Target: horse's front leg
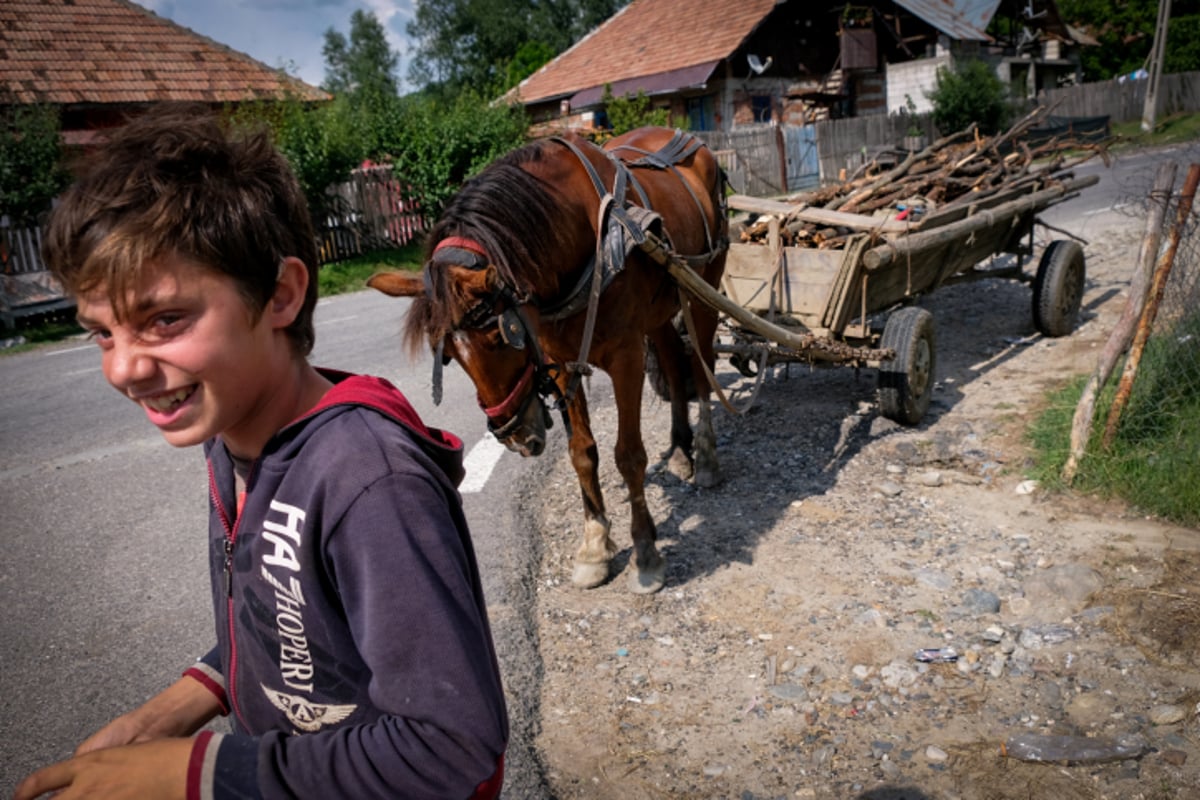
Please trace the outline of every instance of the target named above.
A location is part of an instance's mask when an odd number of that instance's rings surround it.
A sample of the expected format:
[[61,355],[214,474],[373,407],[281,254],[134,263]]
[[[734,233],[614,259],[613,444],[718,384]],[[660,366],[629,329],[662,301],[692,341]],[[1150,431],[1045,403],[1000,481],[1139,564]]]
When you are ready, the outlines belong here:
[[615,460],[628,488],[631,517],[631,535],[633,544],[632,571],[629,580],[630,590],[636,593],[651,593],[660,590],[665,583],[666,563],[656,547],[656,529],[645,499],[644,486],[647,458],[640,430],[640,415],[644,376],[644,362],[639,346],[631,345],[621,351],[628,355],[608,371],[612,380],[618,415],[618,427]]
[[605,582],[609,575],[610,564],[618,549],[610,537],[611,525],[606,516],[599,478],[597,447],[591,430],[586,398],[581,387],[576,393],[568,407],[568,414],[572,428],[569,443],[570,458],[579,480],[583,500],[585,517],[583,540],[576,555],[571,582],[582,588],[593,588]]

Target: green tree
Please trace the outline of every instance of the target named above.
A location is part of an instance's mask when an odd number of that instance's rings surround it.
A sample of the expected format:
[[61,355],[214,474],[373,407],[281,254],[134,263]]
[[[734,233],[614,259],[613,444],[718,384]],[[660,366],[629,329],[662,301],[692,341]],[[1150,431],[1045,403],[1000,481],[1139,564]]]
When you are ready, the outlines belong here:
[[388,45],[384,28],[374,14],[358,9],[351,14],[349,39],[331,27],[325,31],[322,51],[326,64],[326,77],[323,87],[332,94],[343,94],[390,98],[398,94],[397,71],[400,58]]
[[13,222],[20,224],[31,223],[42,212],[48,209],[53,198],[63,190],[70,181],[70,176],[63,164],[58,114],[53,108],[37,106],[9,106],[0,111],[0,215],[8,215]]
[[[1099,46],[1082,46],[1080,53],[1085,81],[1098,81],[1129,74],[1145,66],[1153,43],[1157,18],[1158,0],[1060,0],[1057,5],[1064,21],[1086,32],[1099,42]],[[1197,34],[1200,30],[1200,0],[1176,0],[1172,4],[1165,54],[1164,71],[1171,72],[1200,69],[1200,54],[1197,50]]]
[[409,66],[408,79],[415,85],[428,88],[438,86],[451,93],[467,88],[494,93],[510,88],[516,75],[524,77],[547,59],[543,54],[557,55],[622,7],[629,0],[418,0],[413,20],[408,24],[408,33],[416,43],[416,53]]
[[498,157],[523,143],[529,124],[522,107],[490,103],[477,93],[466,91],[448,103],[429,95],[409,95],[391,109],[381,134],[383,147],[390,156],[395,174],[407,186],[411,197],[417,201],[427,219],[434,220],[464,182]]
[[978,60],[965,60],[957,63],[953,70],[939,69],[935,89],[927,94],[933,105],[933,121],[944,135],[965,129],[973,122],[978,123],[981,132],[989,135],[997,132],[1007,123],[1010,113],[1006,87],[987,64]]

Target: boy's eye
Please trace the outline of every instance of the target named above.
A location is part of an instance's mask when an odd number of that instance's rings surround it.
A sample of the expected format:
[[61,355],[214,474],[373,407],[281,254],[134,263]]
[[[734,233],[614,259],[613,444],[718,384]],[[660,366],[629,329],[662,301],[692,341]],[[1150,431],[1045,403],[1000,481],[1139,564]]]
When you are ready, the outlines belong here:
[[177,333],[187,320],[182,313],[168,312],[155,315],[144,328],[142,335],[150,339],[167,337]]
[[93,341],[102,346],[108,342],[111,338],[111,333],[105,329],[93,329],[88,331],[87,332],[86,340]]

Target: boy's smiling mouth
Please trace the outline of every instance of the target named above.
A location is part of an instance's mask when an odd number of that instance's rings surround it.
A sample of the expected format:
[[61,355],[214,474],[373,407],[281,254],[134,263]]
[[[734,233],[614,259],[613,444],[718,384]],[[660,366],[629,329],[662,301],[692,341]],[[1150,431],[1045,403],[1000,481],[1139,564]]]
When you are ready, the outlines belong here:
[[154,411],[161,413],[169,412],[184,402],[195,390],[196,386],[188,386],[174,391],[150,396],[144,396],[136,399],[145,406]]

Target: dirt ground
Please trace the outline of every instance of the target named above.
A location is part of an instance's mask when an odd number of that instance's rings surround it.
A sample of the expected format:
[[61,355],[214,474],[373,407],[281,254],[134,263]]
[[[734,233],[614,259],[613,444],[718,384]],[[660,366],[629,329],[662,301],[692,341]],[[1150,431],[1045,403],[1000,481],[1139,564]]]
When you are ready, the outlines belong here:
[[[718,444],[726,481],[714,490],[698,490],[654,466],[647,493],[668,565],[668,586],[656,596],[631,596],[622,576],[586,593],[568,581],[582,521],[576,481],[565,456],[526,500],[543,542],[536,631],[543,662],[536,748],[553,795],[560,798],[963,798],[1200,798],[1200,598],[1200,533],[1145,518],[1117,504],[1023,486],[1028,449],[1022,434],[1046,392],[1071,375],[1089,371],[1121,308],[1140,239],[1141,221],[1127,217],[1092,234],[1082,326],[1067,339],[1044,339],[1033,330],[1028,285],[995,279],[939,290],[922,303],[936,319],[939,361],[933,407],[918,428],[903,428],[879,416],[873,370],[777,368],[762,388],[755,411],[740,417],[717,411]],[[1120,738],[1138,757],[1079,763],[1032,763],[1015,758],[1022,733],[1090,737],[1099,747]],[[604,487],[623,568],[630,544],[621,483],[611,461],[615,416],[607,406],[593,411],[605,467]],[[666,447],[668,409],[648,396],[644,431],[651,457]],[[954,663],[925,663],[914,657],[919,649],[947,647],[960,656]],[[725,362],[718,375],[735,393],[751,386]]]

